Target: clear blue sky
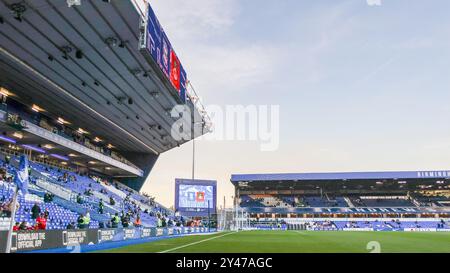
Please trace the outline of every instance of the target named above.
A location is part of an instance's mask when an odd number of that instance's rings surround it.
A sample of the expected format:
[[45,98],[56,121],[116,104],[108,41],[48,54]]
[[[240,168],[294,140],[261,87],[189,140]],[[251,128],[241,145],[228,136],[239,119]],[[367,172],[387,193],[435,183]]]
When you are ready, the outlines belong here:
[[[369,6],[365,0],[277,0],[156,0],[150,1],[188,73],[189,77],[205,104],[230,105],[280,105],[280,148],[272,152],[261,152],[256,141],[198,141],[197,178],[218,179],[220,206],[225,195],[230,206],[233,189],[229,181],[231,173],[308,172],[390,170],[449,169],[450,157],[450,73],[450,0],[381,0],[381,6]],[[174,177],[191,177],[191,143],[162,154],[143,190],[154,195],[165,205],[173,205]]]

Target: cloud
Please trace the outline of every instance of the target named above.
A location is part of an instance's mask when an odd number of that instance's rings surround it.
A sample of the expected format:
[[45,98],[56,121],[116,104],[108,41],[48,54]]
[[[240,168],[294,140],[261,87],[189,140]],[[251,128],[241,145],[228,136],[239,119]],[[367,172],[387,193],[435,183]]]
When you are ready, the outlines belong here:
[[187,1],[173,0],[154,0],[152,5],[163,27],[168,34],[170,40],[188,74],[189,79],[201,97],[209,92],[216,94],[218,90],[227,91],[242,90],[256,83],[260,83],[267,79],[273,69],[274,61],[278,52],[274,47],[255,43],[244,42],[245,38],[233,32],[238,26],[235,24],[241,9],[239,0],[191,0]]
[[370,6],[380,6],[382,5],[382,1],[380,0],[366,0],[367,4]]
[[224,31],[232,26],[235,22],[235,18],[239,12],[239,7],[236,0],[218,1],[220,0],[191,0],[187,1],[173,0],[156,0],[152,2],[152,6],[165,30],[170,36],[174,36],[175,39],[182,40],[190,39],[198,41],[198,38],[205,38],[219,31]]
[[193,78],[194,84],[205,90],[200,93],[205,93],[209,90],[216,90],[220,89],[230,91],[242,90],[255,84],[262,84],[268,79],[275,66],[275,57],[278,53],[276,48],[268,48],[261,45],[253,45],[244,47],[234,46],[229,46],[225,47],[217,46],[203,46],[192,49],[191,54],[186,60],[191,64],[190,72]]

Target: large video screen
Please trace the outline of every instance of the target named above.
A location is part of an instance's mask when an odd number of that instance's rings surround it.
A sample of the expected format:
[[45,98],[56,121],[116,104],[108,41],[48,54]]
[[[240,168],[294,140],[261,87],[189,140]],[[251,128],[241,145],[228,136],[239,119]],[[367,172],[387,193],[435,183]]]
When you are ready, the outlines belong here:
[[175,200],[175,207],[182,215],[191,216],[208,216],[208,207],[210,214],[215,212],[216,206],[216,181],[201,180],[176,179]]

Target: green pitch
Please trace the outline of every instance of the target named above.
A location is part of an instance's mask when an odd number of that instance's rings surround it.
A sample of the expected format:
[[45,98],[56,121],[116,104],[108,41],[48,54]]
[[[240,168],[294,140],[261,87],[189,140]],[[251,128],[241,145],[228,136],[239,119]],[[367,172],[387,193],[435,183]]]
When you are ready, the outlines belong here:
[[242,231],[240,232],[227,232],[208,235],[195,235],[169,239],[108,250],[101,252],[118,253],[152,253],[156,252],[171,253],[368,253],[374,251],[385,253],[405,253],[416,252],[420,253],[443,252],[450,253],[450,233],[428,232],[334,232],[294,231]]

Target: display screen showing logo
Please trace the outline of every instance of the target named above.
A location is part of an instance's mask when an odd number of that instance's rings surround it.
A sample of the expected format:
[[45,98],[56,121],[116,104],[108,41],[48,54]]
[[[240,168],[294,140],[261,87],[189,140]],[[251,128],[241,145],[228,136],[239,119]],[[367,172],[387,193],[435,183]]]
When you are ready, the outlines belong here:
[[208,208],[208,200],[210,203],[210,208],[213,204],[213,196],[214,194],[213,190],[213,186],[195,185],[180,185],[178,202],[179,207],[186,208]]
[[197,202],[204,202],[205,200],[205,192],[197,192],[196,199]]

